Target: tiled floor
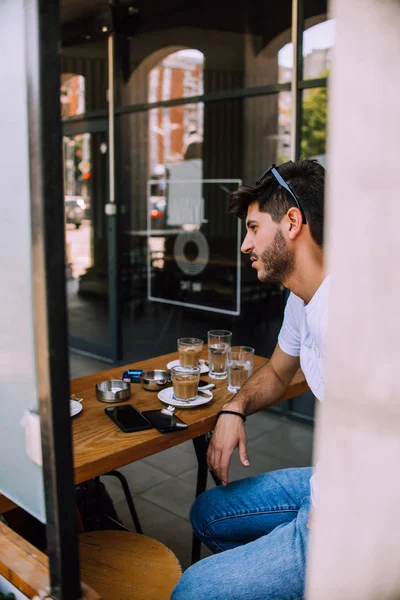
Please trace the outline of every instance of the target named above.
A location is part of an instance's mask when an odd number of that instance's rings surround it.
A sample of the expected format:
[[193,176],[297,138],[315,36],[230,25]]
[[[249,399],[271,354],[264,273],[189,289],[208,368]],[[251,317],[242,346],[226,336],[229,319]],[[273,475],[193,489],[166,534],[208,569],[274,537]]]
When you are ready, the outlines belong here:
[[[196,458],[191,442],[186,442],[180,446],[172,448],[153,456],[120,469],[127,477],[144,533],[166,544],[178,557],[184,569],[190,565],[191,545],[191,528],[188,518],[189,512],[195,493],[197,466]],[[248,418],[246,425],[248,440],[248,449],[251,466],[247,468],[243,467],[236,454],[233,458],[230,469],[230,479],[234,480],[272,470],[281,468],[311,465],[313,431],[311,426],[293,422],[267,412],[261,412]],[[82,376],[109,368],[108,364],[88,357],[70,354],[70,370],[72,378]],[[132,523],[120,484],[115,478],[102,477],[113,500],[118,514],[123,522],[128,528],[132,528]],[[215,485],[209,475],[208,487]],[[203,547],[203,556],[208,555],[208,550]]]

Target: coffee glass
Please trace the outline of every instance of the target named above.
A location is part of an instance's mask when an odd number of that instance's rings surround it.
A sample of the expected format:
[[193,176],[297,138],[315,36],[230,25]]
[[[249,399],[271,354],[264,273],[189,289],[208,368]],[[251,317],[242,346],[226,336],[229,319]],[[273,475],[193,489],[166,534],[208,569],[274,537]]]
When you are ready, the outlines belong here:
[[243,346],[232,346],[227,353],[228,390],[235,393],[238,391],[251,375],[253,370],[254,348]]
[[175,399],[185,402],[189,402],[196,399],[200,376],[200,367],[196,366],[177,366],[171,368],[171,373],[173,388]]
[[219,329],[208,331],[208,350],[209,372],[210,379],[225,379],[227,376],[226,366],[227,358],[227,353],[231,345],[232,335],[231,331]]
[[204,342],[200,339],[194,338],[181,338],[177,340],[179,358],[179,362],[181,366],[198,366],[199,364],[200,355],[202,351]]

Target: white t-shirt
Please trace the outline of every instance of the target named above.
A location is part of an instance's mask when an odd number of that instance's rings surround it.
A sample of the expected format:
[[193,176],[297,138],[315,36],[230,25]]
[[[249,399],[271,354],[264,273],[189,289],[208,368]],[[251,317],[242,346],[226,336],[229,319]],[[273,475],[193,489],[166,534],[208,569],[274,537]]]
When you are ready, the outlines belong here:
[[[278,338],[279,347],[287,354],[293,356],[300,356],[300,365],[310,389],[318,400],[322,401],[324,397],[324,362],[327,319],[327,307],[329,278],[326,277],[308,304],[292,293],[289,296],[285,310],[284,319]],[[316,477],[314,474],[310,481],[312,500],[314,504],[315,496]]]
[[328,284],[328,279],[326,277],[308,304],[306,305],[302,299],[292,293],[289,296],[285,310],[284,319],[278,338],[279,347],[287,354],[293,356],[300,356],[300,365],[309,386],[315,396],[322,401],[324,396],[324,377],[323,362],[326,333]]

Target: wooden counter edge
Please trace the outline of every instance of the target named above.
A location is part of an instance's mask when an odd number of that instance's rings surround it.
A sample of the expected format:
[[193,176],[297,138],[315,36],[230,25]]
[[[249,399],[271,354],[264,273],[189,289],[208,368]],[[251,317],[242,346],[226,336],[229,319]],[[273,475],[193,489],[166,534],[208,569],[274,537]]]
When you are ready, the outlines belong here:
[[[0,521],[0,574],[21,592],[29,598],[37,598],[44,599],[49,597],[50,589],[49,584],[50,580],[48,562],[48,557],[11,529],[5,524]],[[82,600],[101,600],[100,595],[82,582]]]

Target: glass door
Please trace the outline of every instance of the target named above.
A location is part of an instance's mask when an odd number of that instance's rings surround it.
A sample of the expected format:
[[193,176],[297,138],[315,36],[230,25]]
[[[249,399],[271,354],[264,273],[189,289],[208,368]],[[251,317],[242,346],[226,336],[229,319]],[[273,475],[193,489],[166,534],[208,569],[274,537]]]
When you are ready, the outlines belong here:
[[114,233],[114,228],[109,221],[116,218],[105,214],[105,207],[108,201],[108,131],[99,125],[78,133],[75,128],[65,125],[63,135],[64,183],[67,297],[70,346],[74,349],[83,351],[108,359],[116,359],[116,325],[112,309],[115,305],[113,298],[116,291],[111,283],[116,267],[116,258],[110,249],[114,247],[111,237]]

